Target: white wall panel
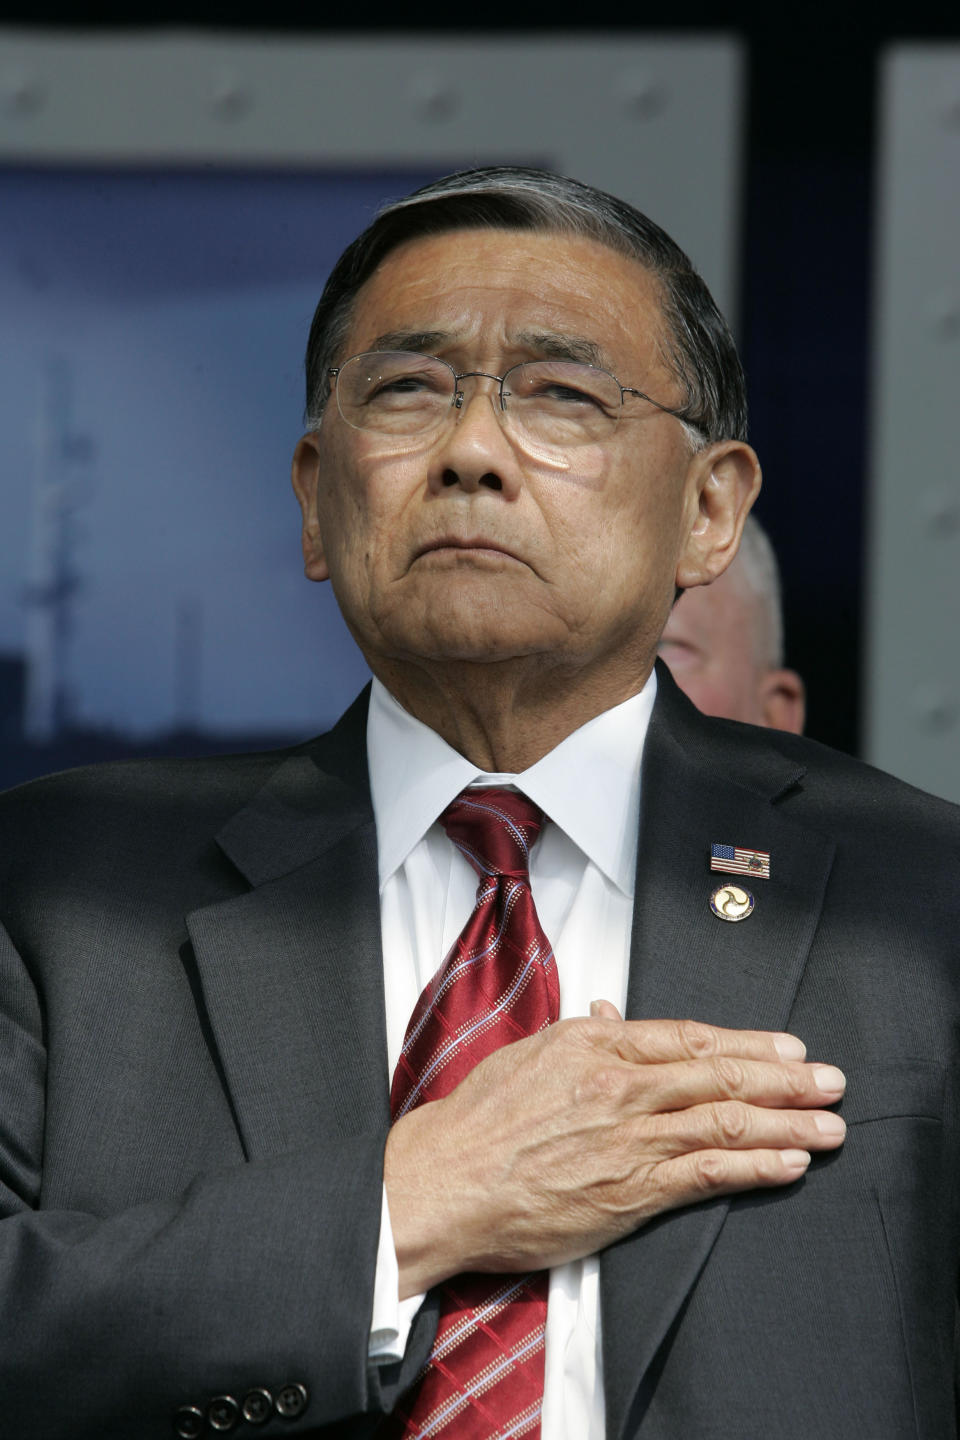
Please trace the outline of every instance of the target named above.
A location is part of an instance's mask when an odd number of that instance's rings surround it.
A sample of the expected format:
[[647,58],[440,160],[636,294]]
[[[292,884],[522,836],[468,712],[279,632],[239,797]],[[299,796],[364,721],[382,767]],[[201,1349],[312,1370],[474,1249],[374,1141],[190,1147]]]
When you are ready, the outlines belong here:
[[0,161],[45,161],[330,166],[490,163],[537,160],[628,198],[662,224],[689,250],[726,312],[735,311],[743,69],[741,45],[731,37],[632,37],[487,40],[428,38],[242,38],[205,34],[119,35],[31,34],[0,30]]
[[874,763],[930,791],[960,802],[960,290],[960,46],[904,46],[890,50],[881,69],[872,400],[872,483],[869,514],[865,754]]

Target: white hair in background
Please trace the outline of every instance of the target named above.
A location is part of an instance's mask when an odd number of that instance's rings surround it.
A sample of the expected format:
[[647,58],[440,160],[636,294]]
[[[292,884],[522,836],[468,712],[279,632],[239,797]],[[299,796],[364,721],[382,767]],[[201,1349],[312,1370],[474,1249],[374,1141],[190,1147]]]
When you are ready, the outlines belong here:
[[757,663],[772,668],[781,668],[784,660],[784,645],[781,588],[778,564],[771,542],[757,519],[751,514],[746,519],[738,554],[731,568],[731,578],[759,602],[754,608],[754,635]]

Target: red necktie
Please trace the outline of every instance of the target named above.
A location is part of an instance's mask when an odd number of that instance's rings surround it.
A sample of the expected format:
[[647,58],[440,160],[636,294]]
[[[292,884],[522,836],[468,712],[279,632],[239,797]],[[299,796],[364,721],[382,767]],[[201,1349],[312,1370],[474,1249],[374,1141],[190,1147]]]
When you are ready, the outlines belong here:
[[[423,990],[409,1023],[390,1093],[394,1120],[416,1106],[449,1094],[479,1061],[503,1045],[535,1033],[559,1017],[559,987],[553,953],[539,923],[529,885],[528,854],[542,827],[543,813],[524,796],[508,789],[465,790],[439,819],[479,876],[475,908],[442,967]],[[548,1277],[544,1271],[529,1275],[470,1275],[453,1277],[440,1287],[440,1319],[434,1349],[414,1388],[405,1397],[385,1433],[395,1436],[471,1440],[540,1435]]]

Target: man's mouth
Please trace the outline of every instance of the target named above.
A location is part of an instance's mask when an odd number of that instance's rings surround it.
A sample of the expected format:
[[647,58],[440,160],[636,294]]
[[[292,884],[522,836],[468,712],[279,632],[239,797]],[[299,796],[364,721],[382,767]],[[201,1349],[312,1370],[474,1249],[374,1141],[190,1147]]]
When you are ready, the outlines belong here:
[[456,550],[478,554],[499,555],[512,560],[520,560],[516,554],[500,542],[484,536],[465,537],[455,536],[442,536],[425,544],[418,549],[414,559],[418,559],[425,555],[442,551]]

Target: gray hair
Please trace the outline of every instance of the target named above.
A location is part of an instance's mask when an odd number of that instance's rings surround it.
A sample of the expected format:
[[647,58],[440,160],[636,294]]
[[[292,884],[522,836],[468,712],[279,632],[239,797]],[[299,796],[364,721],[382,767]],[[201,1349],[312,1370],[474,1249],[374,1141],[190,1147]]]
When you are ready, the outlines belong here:
[[387,254],[409,240],[461,229],[478,228],[550,232],[590,238],[640,263],[659,280],[663,313],[668,332],[665,357],[687,395],[679,413],[694,449],[715,440],[747,438],[747,418],[744,376],[733,338],[706,285],[680,247],[661,228],[634,207],[594,187],[546,171],[524,167],[496,166],[454,173],[384,207],[368,228],[347,247],[331,272],[314,315],[306,353],[307,424],[317,426],[329,393],[328,370],[336,363],[349,327],[356,295]]
[[731,578],[757,602],[752,608],[756,661],[763,667],[780,668],[784,661],[784,633],[779,568],[771,541],[757,519],[751,513],[746,520],[738,553],[731,566]]

